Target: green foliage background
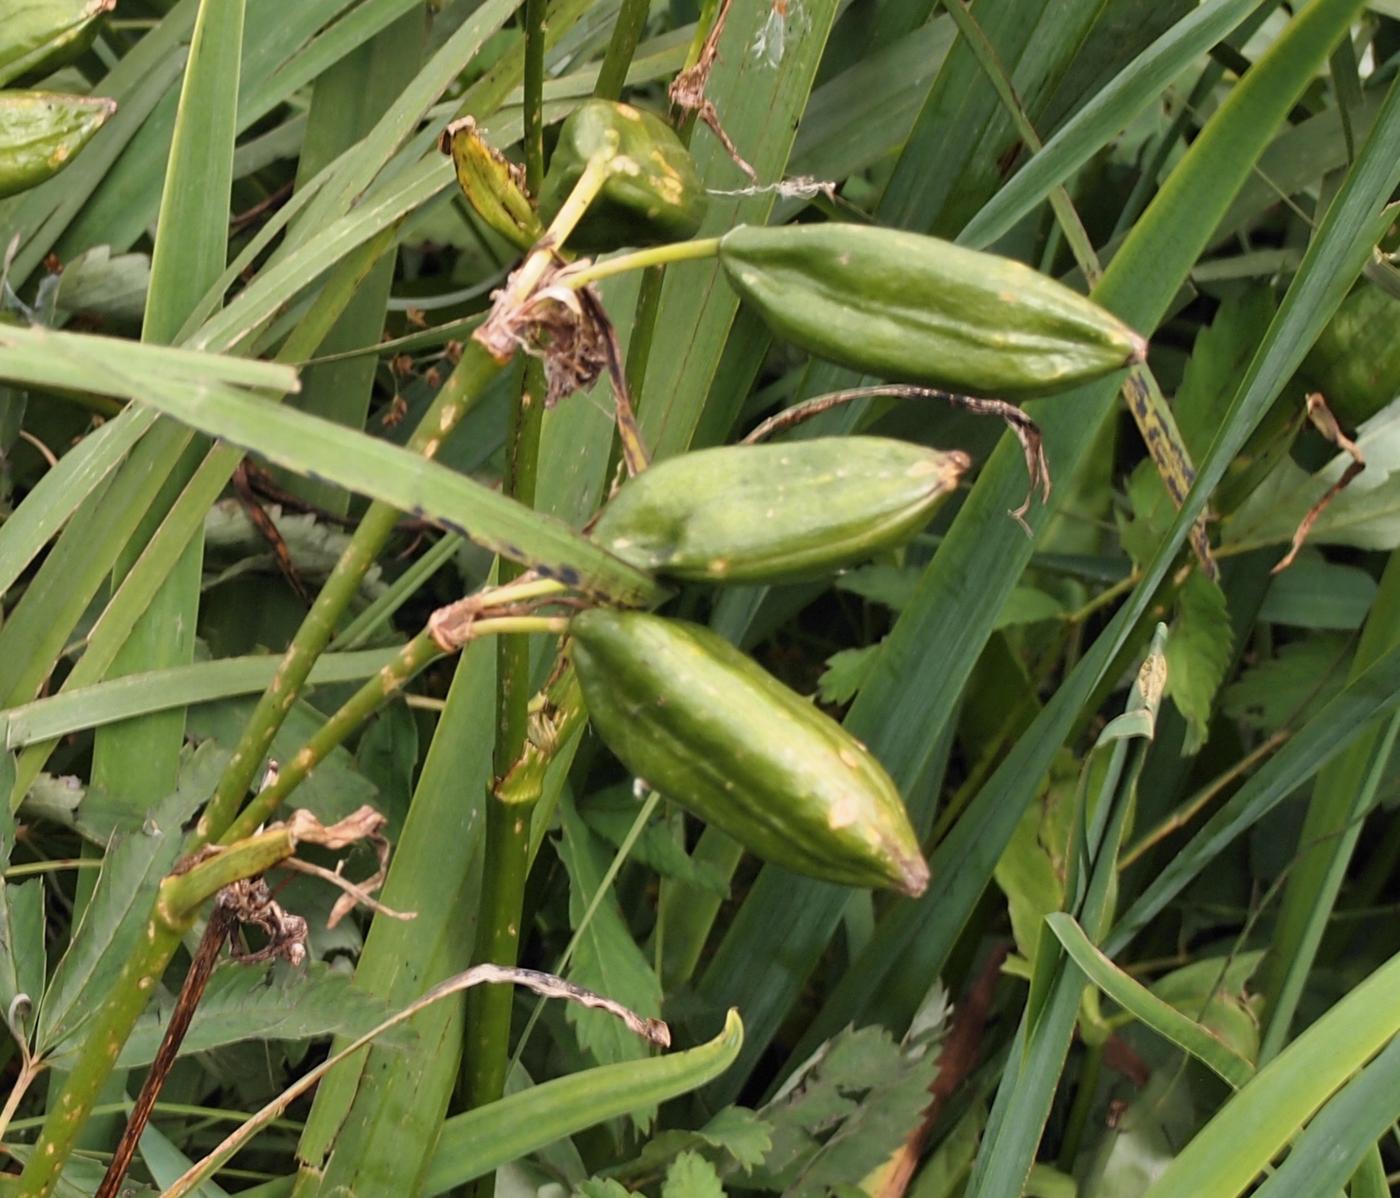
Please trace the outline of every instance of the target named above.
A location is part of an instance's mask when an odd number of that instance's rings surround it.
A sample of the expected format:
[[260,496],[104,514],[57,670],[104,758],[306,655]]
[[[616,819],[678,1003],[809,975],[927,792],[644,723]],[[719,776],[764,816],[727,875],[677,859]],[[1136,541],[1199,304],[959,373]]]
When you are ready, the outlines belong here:
[[[461,114],[536,178],[563,117],[595,91],[668,114],[667,84],[698,55],[719,7],[711,0],[122,0],[71,62],[27,85],[115,99],[118,112],[49,183],[0,201],[0,720],[1,1006],[5,1013],[1,1193],[94,1194],[194,950],[203,909],[169,929],[149,994],[129,974],[164,879],[192,841],[222,837],[266,753],[283,764],[288,802],[328,823],[372,803],[394,847],[380,910],[327,926],[335,891],[309,876],[278,873],[278,902],[310,925],[307,963],[219,966],[140,1144],[131,1192],[274,1195],[644,1192],[682,1198],[746,1191],[967,1198],[1387,1194],[1400,1170],[1400,942],[1395,933],[1400,662],[1400,278],[1393,259],[1400,162],[1400,10],[1392,0],[733,0],[705,92],[758,187],[706,126],[680,120],[710,196],[702,238],[748,223],[835,219],[907,229],[1016,257],[1081,289],[1152,340],[1145,366],[1026,406],[1043,431],[1055,492],[1014,522],[1027,483],[1020,448],[996,423],[930,404],[862,400],[782,435],[875,431],[971,454],[970,482],[907,549],[815,584],[662,591],[582,535],[616,473],[615,429],[606,382],[542,412],[533,366],[495,367],[468,338],[520,255],[466,206],[437,138]],[[706,622],[846,723],[898,782],[934,872],[923,898],[896,898],[795,878],[633,784],[579,723],[538,768],[539,799],[514,831],[489,791],[524,750],[529,696],[548,678],[558,641],[510,635],[431,665],[305,773],[286,768],[365,681],[414,644],[432,610],[523,566],[573,572],[595,592]],[[608,278],[599,289],[624,351],[642,436],[658,459],[736,440],[775,410],[868,380],[782,344],[702,258]],[[429,1005],[338,1065],[189,1192],[175,1180],[296,1079],[481,957],[485,944],[671,1024],[674,1051],[651,1050],[610,1015],[495,987]],[[1311,390],[1323,392],[1367,462],[1287,570],[1272,573],[1302,520],[1347,462],[1303,417]],[[317,605],[310,617],[230,483],[248,448],[264,473],[264,505]],[[421,419],[459,418],[428,465]],[[310,680],[288,690],[275,662],[292,643]],[[61,1133],[67,1095],[92,1111]]]

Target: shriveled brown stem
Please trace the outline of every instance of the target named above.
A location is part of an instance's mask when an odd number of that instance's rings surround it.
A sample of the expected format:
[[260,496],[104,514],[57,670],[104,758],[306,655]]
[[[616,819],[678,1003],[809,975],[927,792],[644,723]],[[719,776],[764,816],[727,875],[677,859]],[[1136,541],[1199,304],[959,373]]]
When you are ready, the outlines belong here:
[[103,1178],[94,1194],[94,1198],[116,1198],[163,1085],[171,1069],[225,942],[236,921],[231,911],[223,904],[216,904],[189,967],[166,1029]]

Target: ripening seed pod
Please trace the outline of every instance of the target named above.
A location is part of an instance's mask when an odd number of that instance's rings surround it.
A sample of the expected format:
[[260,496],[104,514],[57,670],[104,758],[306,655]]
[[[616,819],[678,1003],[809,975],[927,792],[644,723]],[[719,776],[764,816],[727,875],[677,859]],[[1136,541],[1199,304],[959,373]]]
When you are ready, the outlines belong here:
[[688,239],[698,230],[706,207],[705,193],[690,154],[670,126],[655,115],[622,103],[596,99],[585,102],[564,121],[539,197],[540,218],[547,224],[553,220],[593,158],[610,154],[610,173],[602,189],[568,239],[569,246],[585,252],[599,252],[626,246],[642,246]]
[[718,256],[733,287],[776,334],[818,356],[886,379],[921,383],[973,395],[1017,399],[1052,393],[1144,360],[1145,340],[1097,304],[1021,263],[918,234],[854,224],[824,223],[770,227],[738,226],[720,239]]
[[823,575],[902,544],[923,527],[971,463],[961,451],[944,452],[893,439],[853,436],[761,445],[736,445],[697,451],[663,461],[625,484],[604,510],[590,535],[616,557],[655,574],[675,579],[732,583],[780,583]]
[[23,77],[41,77],[70,61],[88,46],[97,29],[97,18],[115,7],[115,0],[5,0],[0,27],[0,86]]
[[116,102],[109,99],[42,92],[0,92],[0,199],[37,186],[63,169],[116,110]]
[[571,652],[590,719],[602,739],[627,768],[671,800],[729,835],[758,856],[800,874],[847,885],[892,888],[915,897],[926,888],[929,872],[895,784],[869,751],[836,723],[709,629],[640,612],[595,608],[580,613],[570,622]]

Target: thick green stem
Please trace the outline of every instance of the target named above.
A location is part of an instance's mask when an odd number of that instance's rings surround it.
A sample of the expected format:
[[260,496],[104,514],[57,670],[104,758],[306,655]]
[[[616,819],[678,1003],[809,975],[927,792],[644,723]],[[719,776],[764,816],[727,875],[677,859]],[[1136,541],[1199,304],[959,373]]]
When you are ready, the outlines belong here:
[[[224,834],[222,843],[232,843],[250,835],[275,812],[280,804],[332,750],[346,740],[426,666],[449,651],[426,629],[402,648],[396,658],[360,687],[318,730],[287,764],[280,766],[276,780],[258,793]],[[562,618],[522,616],[477,619],[471,626],[472,637],[514,633],[505,639],[525,643],[522,633],[540,632],[555,633],[565,630]]]
[[[357,592],[361,582],[394,529],[399,513],[387,504],[376,502],[371,504],[284,655],[276,676],[258,703],[211,800],[198,822],[196,834],[199,845],[221,838],[231,824],[276,733],[301,692],[311,668],[334,634],[337,622]],[[435,457],[446,437],[502,367],[473,340],[467,343],[460,362],[429,408],[408,443],[408,448],[427,457]]]
[[56,1101],[52,1102],[33,1152],[20,1177],[20,1192],[28,1198],[47,1198],[57,1184],[60,1173],[125,1042],[156,987],[186,928],[165,925],[153,915],[141,940],[124,965],[106,1001],[88,1027],[76,1061]]
[[650,0],[623,0],[594,90],[595,97],[608,100],[620,100],[631,63],[640,40],[650,8]]
[[[538,796],[538,787],[512,796],[505,784],[526,751],[531,687],[529,642],[523,637],[503,637],[498,646],[496,735],[493,756],[494,785],[488,803],[479,931],[471,962],[513,965],[517,960],[525,883],[529,870],[530,813]],[[473,1108],[497,1100],[504,1091],[513,994],[504,988],[484,987],[469,996],[463,1080],[467,1100]],[[504,488],[507,494],[532,507],[535,498],[545,383],[542,365],[532,360],[526,370],[519,403],[511,414]],[[507,583],[516,566],[502,562],[501,579]],[[489,1192],[491,1181],[483,1178],[477,1193]]]

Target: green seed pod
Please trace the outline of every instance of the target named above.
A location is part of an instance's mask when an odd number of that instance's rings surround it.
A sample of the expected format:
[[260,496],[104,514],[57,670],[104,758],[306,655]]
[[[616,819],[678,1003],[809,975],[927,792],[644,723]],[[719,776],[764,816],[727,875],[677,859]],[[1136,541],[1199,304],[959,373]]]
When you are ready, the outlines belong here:
[[707,206],[704,190],[689,152],[668,124],[652,114],[621,103],[596,99],[585,102],[564,121],[539,197],[541,219],[550,224],[593,158],[611,154],[611,172],[602,190],[570,236],[569,247],[588,252],[685,240],[696,234]]
[[1302,371],[1305,381],[1322,393],[1329,407],[1345,426],[1355,427],[1400,395],[1400,301],[1364,279],[1344,300],[1305,359]]
[[707,628],[639,612],[594,608],[571,620],[572,656],[593,727],[626,767],[673,801],[732,836],[750,852],[795,872],[840,884],[893,888],[915,897],[927,887],[928,869],[894,783],[872,755],[840,726]]
[[89,45],[96,31],[98,17],[115,6],[115,0],[5,0],[3,18],[0,22],[0,85],[27,76],[38,77],[51,72],[78,55]]
[[528,250],[541,236],[543,227],[524,189],[523,172],[487,143],[481,135],[473,118],[468,116],[449,125],[440,138],[439,149],[453,159],[457,180],[469,203],[487,225],[522,250]]
[[820,576],[905,542],[925,524],[971,463],[963,452],[943,452],[892,439],[855,436],[766,445],[738,445],[698,451],[667,460],[626,483],[605,509],[591,534],[594,540],[621,559],[655,574],[678,579],[736,583],[773,583]]
[[1051,393],[1144,360],[1146,342],[1110,313],[1079,294],[1017,262],[917,234],[853,224],[825,223],[771,227],[738,226],[720,239],[719,258],[734,288],[777,334],[818,356],[886,379],[919,382],[973,395],[1021,398]]
[[59,172],[83,147],[97,130],[117,110],[114,100],[54,93],[14,91],[0,93],[0,198],[18,193],[41,183]]

